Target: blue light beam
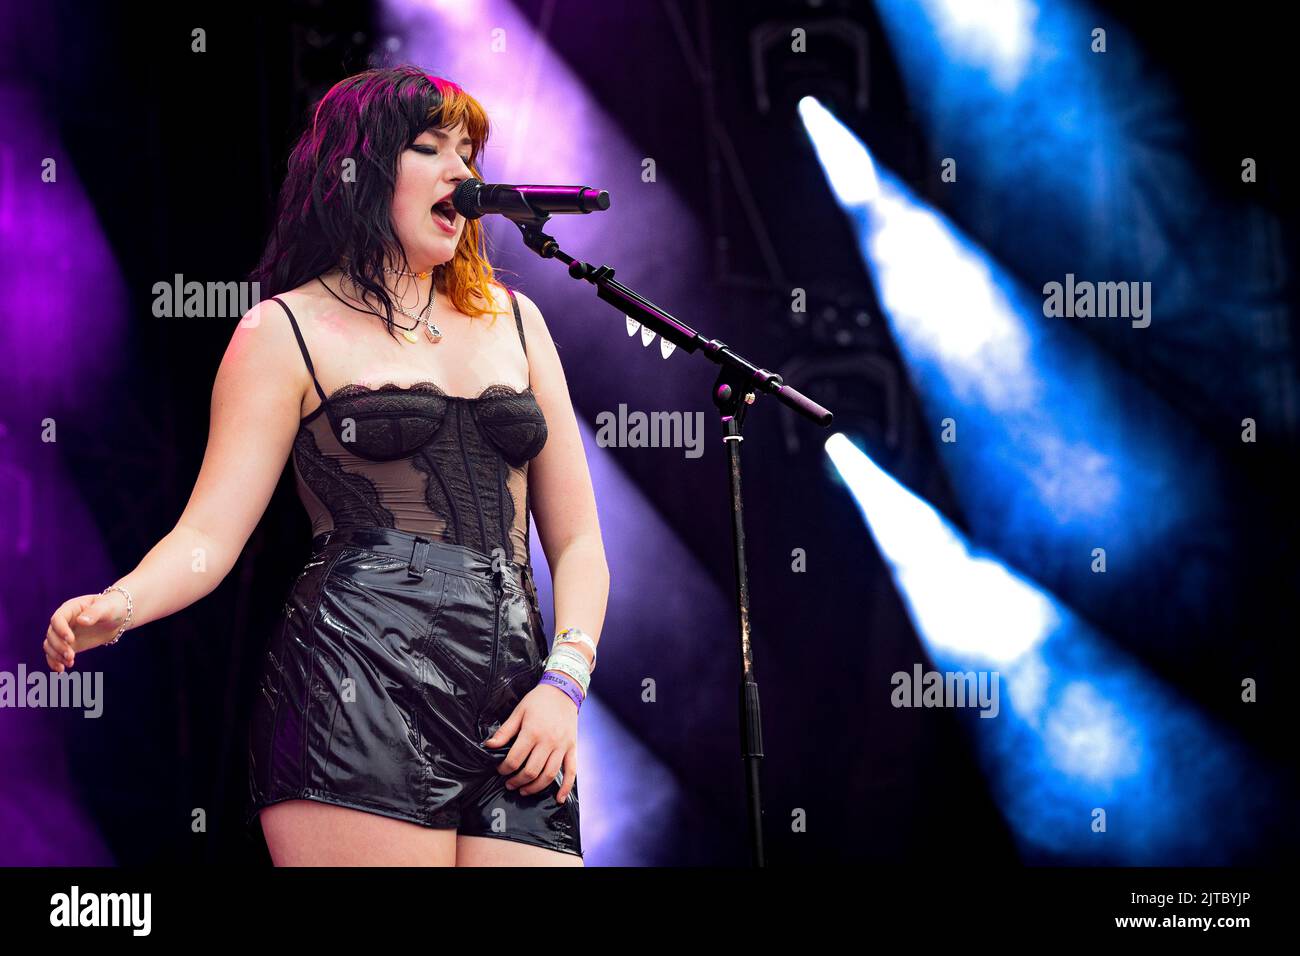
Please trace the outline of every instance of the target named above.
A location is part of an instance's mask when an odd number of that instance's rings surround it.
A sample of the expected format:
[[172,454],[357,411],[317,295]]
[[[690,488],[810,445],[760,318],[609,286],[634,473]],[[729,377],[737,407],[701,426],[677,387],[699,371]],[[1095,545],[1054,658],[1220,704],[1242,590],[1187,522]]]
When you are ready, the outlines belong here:
[[937,670],[956,672],[991,671],[998,676],[1000,706],[995,716],[968,720],[979,763],[1025,857],[1030,861],[1128,865],[1223,865],[1261,836],[1254,823],[1275,798],[1265,774],[1243,747],[1210,724],[1200,713],[1054,599],[988,554],[973,548],[938,511],[890,477],[840,432],[827,439],[825,449],[854,498],[886,562],[912,622]]
[[[1204,538],[1220,523],[1218,476],[1202,442],[1156,397],[1111,362],[1063,318],[1045,317],[1042,298],[1029,294],[940,214],[921,203],[895,176],[874,161],[865,145],[812,97],[804,97],[798,108],[832,191],[849,218],[884,311],[926,413],[927,423],[970,523],[972,538],[1059,593],[1088,598],[1088,587],[1131,583],[1154,560],[1172,549],[1211,546]],[[1204,578],[1217,572],[1188,557],[1171,600],[1193,609],[1213,594]],[[1096,549],[1103,549],[1109,578],[1091,571]]]

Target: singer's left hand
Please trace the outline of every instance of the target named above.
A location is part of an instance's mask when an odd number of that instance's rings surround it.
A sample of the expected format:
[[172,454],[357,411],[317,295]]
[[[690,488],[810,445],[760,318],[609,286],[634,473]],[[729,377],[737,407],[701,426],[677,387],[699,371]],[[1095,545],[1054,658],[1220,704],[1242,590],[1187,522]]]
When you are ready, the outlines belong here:
[[492,748],[502,746],[513,737],[514,742],[497,771],[504,775],[514,774],[505,786],[525,796],[540,792],[553,783],[559,771],[563,769],[563,782],[557,794],[557,802],[564,803],[572,789],[576,775],[578,709],[565,692],[550,684],[539,684],[521,699],[508,718],[483,745]]

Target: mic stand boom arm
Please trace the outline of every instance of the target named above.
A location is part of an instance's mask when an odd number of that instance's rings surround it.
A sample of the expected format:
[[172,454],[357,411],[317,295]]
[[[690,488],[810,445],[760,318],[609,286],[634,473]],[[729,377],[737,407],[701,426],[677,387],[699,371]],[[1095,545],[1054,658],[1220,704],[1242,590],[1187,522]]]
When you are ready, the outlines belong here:
[[[562,251],[553,238],[540,230],[550,216],[537,218],[511,218],[521,230],[526,245],[544,258],[556,258],[565,263],[572,278],[588,281],[597,286],[598,296],[626,316],[655,331],[674,346],[690,353],[703,349],[706,358],[721,366],[717,387],[729,389],[725,397],[729,399],[732,391],[751,396],[744,400],[751,405],[755,399],[750,393],[756,389],[769,392],[793,410],[821,426],[828,427],[834,417],[831,412],[790,386],[784,385],[780,375],[755,366],[717,339],[706,339],[693,329],[613,279],[616,270],[607,266],[596,267],[577,260]],[[714,403],[719,404],[719,397],[715,390]]]

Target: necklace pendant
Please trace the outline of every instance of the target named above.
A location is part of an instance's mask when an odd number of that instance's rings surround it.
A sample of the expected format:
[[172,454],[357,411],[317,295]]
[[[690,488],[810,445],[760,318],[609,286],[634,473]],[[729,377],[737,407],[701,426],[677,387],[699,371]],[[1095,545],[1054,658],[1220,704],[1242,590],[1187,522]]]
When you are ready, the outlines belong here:
[[442,334],[430,317],[426,319],[425,326],[426,334],[430,341],[436,343],[441,339]]
[[418,337],[413,329],[401,329],[402,333],[407,341],[414,344],[418,341]]

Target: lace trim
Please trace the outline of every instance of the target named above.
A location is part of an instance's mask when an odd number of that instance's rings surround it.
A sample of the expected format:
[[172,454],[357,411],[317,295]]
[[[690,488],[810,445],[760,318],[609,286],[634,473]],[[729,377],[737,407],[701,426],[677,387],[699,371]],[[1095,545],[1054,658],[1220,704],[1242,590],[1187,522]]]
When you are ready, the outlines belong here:
[[327,397],[331,400],[345,396],[350,397],[357,394],[367,394],[376,392],[407,391],[427,391],[450,400],[475,401],[500,395],[520,396],[531,393],[531,386],[527,386],[521,391],[505,383],[493,383],[488,385],[476,396],[456,396],[450,395],[434,382],[422,380],[406,385],[395,383],[386,383],[373,387],[358,383],[348,383],[337,388]]
[[518,398],[534,394],[530,384],[520,391],[505,383],[491,383],[475,396],[460,396],[450,395],[434,382],[422,380],[406,385],[395,383],[386,383],[373,387],[358,383],[347,383],[335,389],[313,411],[303,418],[303,422],[313,419],[328,405],[340,400],[369,394],[422,393],[433,395],[449,401],[474,402],[503,398]]
[[373,482],[364,475],[346,471],[337,462],[321,453],[312,433],[306,429],[301,429],[294,442],[295,460],[304,482],[313,492],[329,512],[335,527],[370,525],[393,528],[395,521],[393,514],[382,505],[380,496]]

